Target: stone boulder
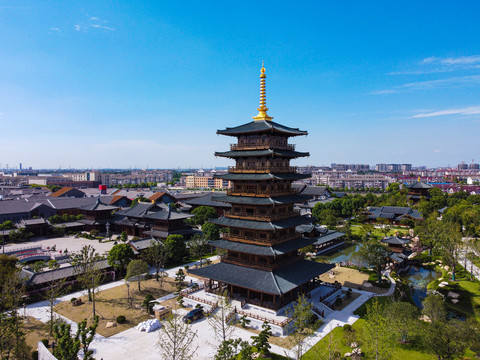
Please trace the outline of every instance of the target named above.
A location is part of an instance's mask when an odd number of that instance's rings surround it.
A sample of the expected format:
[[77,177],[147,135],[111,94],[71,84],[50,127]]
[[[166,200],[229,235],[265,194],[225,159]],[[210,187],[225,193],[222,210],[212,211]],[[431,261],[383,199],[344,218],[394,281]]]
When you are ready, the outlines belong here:
[[111,321],[112,322],[107,322],[106,324],[106,328],[110,328],[118,326],[117,325],[116,323]]

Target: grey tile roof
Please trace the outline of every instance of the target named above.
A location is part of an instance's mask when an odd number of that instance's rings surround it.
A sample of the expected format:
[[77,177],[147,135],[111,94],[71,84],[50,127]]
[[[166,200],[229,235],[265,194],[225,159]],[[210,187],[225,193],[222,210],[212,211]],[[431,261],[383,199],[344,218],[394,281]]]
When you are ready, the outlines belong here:
[[211,192],[207,194],[200,197],[195,198],[186,200],[183,202],[189,205],[205,206],[230,208],[231,206],[230,204],[226,204],[215,199],[219,197],[225,196],[225,193],[213,192]]
[[316,240],[300,237],[298,238],[278,245],[270,246],[263,246],[223,240],[210,241],[208,245],[214,246],[218,248],[245,253],[267,256],[273,256],[285,254],[305,247],[312,244]]
[[300,260],[292,264],[283,268],[269,272],[231,264],[223,263],[214,264],[203,268],[193,269],[189,269],[189,272],[195,275],[223,282],[269,294],[280,295],[287,293],[299,286],[335,267],[335,264],[329,264]]
[[254,121],[235,127],[231,128],[227,128],[223,130],[217,130],[217,134],[233,136],[250,133],[279,133],[284,134],[289,136],[308,135],[308,131],[303,131],[295,128],[291,128],[277,123],[272,121],[267,121],[263,120],[261,121]]
[[210,222],[223,227],[230,226],[240,228],[250,229],[265,230],[279,230],[303,224],[312,222],[312,219],[304,216],[297,216],[290,218],[286,219],[272,222],[267,222],[248,220],[236,219],[224,217],[221,217],[217,219],[209,219]]
[[433,188],[433,186],[429,184],[424,183],[420,181],[418,181],[414,183],[409,185],[406,185],[407,188],[412,189],[429,189]]
[[307,178],[311,177],[311,174],[289,173],[263,173],[253,174],[231,173],[224,174],[215,175],[215,179],[216,178],[227,180],[250,180],[254,181],[271,180],[298,180]]
[[79,206],[78,209],[88,211],[106,211],[110,210],[111,211],[119,209],[117,208],[119,207],[109,205],[102,203],[100,198],[96,198],[96,202],[85,205]]
[[382,243],[385,243],[393,245],[403,245],[409,243],[410,241],[409,239],[401,238],[400,238],[396,236],[390,236],[392,237],[387,237],[381,240]]
[[263,150],[243,150],[220,152],[215,152],[215,156],[234,158],[237,157],[266,157],[266,156],[270,157],[275,156],[289,158],[307,157],[310,154],[307,152],[300,152],[289,150],[278,150],[267,149]]
[[302,190],[301,194],[306,195],[322,196],[322,195],[330,193],[327,187],[325,186],[308,186]]
[[33,202],[29,202],[22,200],[2,200],[4,201],[0,201],[0,215],[4,214],[8,214],[27,213],[34,209],[38,204]]
[[298,195],[285,196],[277,197],[257,197],[235,196],[231,196],[228,195],[224,196],[218,196],[212,200],[226,202],[234,204],[248,204],[261,205],[282,204],[286,204],[297,203],[305,201],[311,198],[310,196]]

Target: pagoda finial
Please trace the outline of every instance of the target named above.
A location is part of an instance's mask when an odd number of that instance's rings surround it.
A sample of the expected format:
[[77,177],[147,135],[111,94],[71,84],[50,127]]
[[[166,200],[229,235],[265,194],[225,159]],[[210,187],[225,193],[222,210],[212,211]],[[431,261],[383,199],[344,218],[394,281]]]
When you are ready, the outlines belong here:
[[267,114],[268,107],[267,109],[266,105],[266,96],[265,81],[266,77],[265,72],[266,70],[264,66],[264,61],[262,61],[262,65],[260,77],[260,105],[257,109],[259,112],[257,116],[252,118],[256,121],[265,120],[269,121],[274,118],[269,116]]

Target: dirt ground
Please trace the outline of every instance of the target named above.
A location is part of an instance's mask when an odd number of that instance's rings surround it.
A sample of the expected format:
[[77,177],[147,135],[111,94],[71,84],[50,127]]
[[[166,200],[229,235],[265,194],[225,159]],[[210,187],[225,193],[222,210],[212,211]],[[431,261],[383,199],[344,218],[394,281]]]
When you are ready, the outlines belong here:
[[38,342],[42,339],[47,339],[52,340],[48,333],[46,326],[44,323],[37,320],[33,317],[28,317],[23,321],[23,329],[26,334],[25,338],[27,345],[31,347],[33,351],[37,350],[37,346]]
[[[155,298],[161,297],[175,291],[174,278],[165,278],[163,288],[160,288],[160,283],[153,279],[141,282],[141,290],[139,293],[136,281],[130,284],[130,293],[133,298],[133,307],[129,307],[127,296],[127,286],[123,285],[102,291],[96,294],[96,312],[100,318],[97,332],[106,337],[113,335],[135,326],[140,322],[152,318],[154,315],[148,315],[145,310],[141,306],[147,294],[151,294]],[[88,302],[87,296],[81,297],[83,304],[79,306],[74,306],[68,301],[60,303],[55,307],[55,311],[69,319],[78,323],[85,318],[91,320],[92,316],[92,304]],[[116,317],[120,315],[124,315],[126,319],[126,323],[122,324],[118,324],[114,327],[106,328],[107,321],[116,323]]]
[[384,289],[374,286],[369,288],[362,286],[364,282],[368,282],[369,275],[358,270],[345,267],[340,267],[338,266],[333,269],[333,275],[329,272],[323,274],[319,277],[323,281],[332,283],[336,281],[340,282],[343,286],[351,288],[363,290],[371,292],[378,294],[382,294],[386,293],[389,289]]

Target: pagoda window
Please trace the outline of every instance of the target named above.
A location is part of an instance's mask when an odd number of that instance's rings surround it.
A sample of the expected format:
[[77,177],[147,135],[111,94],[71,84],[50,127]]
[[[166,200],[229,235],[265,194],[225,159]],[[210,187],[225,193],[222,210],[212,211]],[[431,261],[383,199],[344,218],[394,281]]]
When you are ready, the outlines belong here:
[[259,234],[261,239],[266,239],[267,238],[267,234],[265,233],[261,233]]
[[234,207],[234,212],[240,212],[240,208],[238,207]]
[[235,235],[239,235],[240,233],[241,232],[237,229],[231,229],[230,232]]
[[261,209],[259,212],[260,214],[265,215],[267,213],[266,209]]
[[249,237],[253,237],[254,235],[254,233],[250,231],[245,231],[245,236]]
[[246,212],[248,215],[253,215],[254,213],[254,209],[250,208],[248,208],[247,207]]

